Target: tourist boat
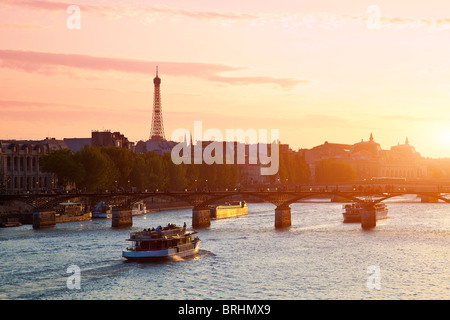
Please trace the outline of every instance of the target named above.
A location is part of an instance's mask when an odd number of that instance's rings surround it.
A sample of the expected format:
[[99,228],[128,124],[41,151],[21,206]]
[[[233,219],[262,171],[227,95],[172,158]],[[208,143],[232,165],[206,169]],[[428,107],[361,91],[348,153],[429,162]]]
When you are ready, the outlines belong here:
[[210,206],[211,218],[214,219],[218,219],[222,218],[231,217],[248,214],[248,207],[246,202],[244,201],[237,201],[233,202],[228,202],[222,205],[212,206]]
[[[347,204],[343,205],[343,209],[344,209],[343,213],[344,221],[345,223],[350,222],[361,222],[361,216],[363,209],[360,203],[350,203],[352,204]],[[375,208],[376,220],[379,220],[384,219],[388,217],[388,211],[387,207],[385,203],[377,203],[376,205],[375,203]]]
[[92,213],[92,217],[95,218],[112,218],[112,206],[107,203],[103,201],[101,201],[95,206],[93,211]]
[[197,254],[199,251],[201,240],[194,236],[199,232],[191,231],[186,231],[186,224],[182,227],[178,227],[173,224],[169,224],[168,226],[163,228],[160,226],[155,229],[145,229],[141,231],[130,233],[130,238],[126,241],[130,241],[133,245],[122,252],[122,256],[129,260],[145,260],[168,259],[176,259],[191,256]]
[[143,215],[147,213],[146,205],[145,205],[144,201],[138,201],[132,205],[132,215],[135,216]]

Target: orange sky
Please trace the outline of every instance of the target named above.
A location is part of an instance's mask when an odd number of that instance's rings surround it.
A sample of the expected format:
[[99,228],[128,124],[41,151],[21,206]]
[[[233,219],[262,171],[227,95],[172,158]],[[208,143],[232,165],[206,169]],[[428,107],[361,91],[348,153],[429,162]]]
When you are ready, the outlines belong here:
[[[279,129],[280,140],[294,148],[310,148],[323,142],[354,143],[368,139],[371,132],[385,150],[408,139],[424,157],[450,157],[450,3],[446,1],[364,1],[248,1],[174,0],[154,1],[132,0],[97,0],[69,2],[52,0],[0,0],[0,139],[28,139],[90,137],[90,131],[107,129],[123,132],[131,141],[146,140],[150,135],[154,69],[159,66],[166,138],[177,128],[192,129],[195,120],[203,120],[203,129],[217,128],[225,132],[226,128]],[[65,10],[73,3],[81,8],[80,30],[69,30],[66,22],[70,15]],[[374,12],[367,9],[375,4],[380,12],[380,29],[368,28],[367,21],[373,22]]]

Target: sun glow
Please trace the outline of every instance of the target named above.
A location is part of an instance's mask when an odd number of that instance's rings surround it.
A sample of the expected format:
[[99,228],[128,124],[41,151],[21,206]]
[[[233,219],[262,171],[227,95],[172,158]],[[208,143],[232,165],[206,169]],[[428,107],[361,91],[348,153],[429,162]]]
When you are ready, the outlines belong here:
[[432,148],[436,150],[440,150],[436,152],[441,156],[439,157],[449,157],[450,155],[450,128],[447,126],[441,126],[443,127],[438,127],[434,129],[430,135],[429,140],[430,141],[434,141]]
[[444,146],[449,147],[450,147],[450,129],[448,128],[445,129],[447,130],[443,130],[443,132],[441,136],[442,142]]

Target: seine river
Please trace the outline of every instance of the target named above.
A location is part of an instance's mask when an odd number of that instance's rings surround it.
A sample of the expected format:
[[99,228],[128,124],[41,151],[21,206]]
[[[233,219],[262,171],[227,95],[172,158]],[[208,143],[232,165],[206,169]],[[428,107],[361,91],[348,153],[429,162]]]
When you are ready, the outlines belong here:
[[[360,224],[343,224],[341,204],[309,202],[292,204],[292,227],[281,230],[274,229],[274,204],[249,204],[249,215],[213,221],[209,228],[199,230],[202,246],[199,255],[184,260],[153,263],[126,262],[121,256],[121,252],[129,243],[125,241],[130,231],[171,223],[191,225],[192,210],[184,209],[152,213],[134,218],[132,229],[111,229],[111,219],[58,224],[50,229],[33,230],[31,225],[0,229],[0,299],[78,299],[86,300],[109,299],[165,299],[169,300],[202,299],[444,299],[450,299],[450,205],[442,203],[388,202],[389,219],[379,222],[375,230],[363,231]],[[67,280],[73,275],[69,267],[74,265],[79,268],[80,287],[70,289]]]

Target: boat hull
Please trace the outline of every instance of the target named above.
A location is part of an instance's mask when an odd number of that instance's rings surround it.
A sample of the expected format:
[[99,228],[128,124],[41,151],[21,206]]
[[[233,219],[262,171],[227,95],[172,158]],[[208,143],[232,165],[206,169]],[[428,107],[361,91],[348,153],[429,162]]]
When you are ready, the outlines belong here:
[[234,202],[236,203],[224,204],[226,205],[211,206],[210,209],[210,218],[213,219],[219,219],[238,216],[243,215],[247,215],[248,213],[248,207],[246,203],[244,202]]
[[108,219],[112,218],[112,213],[95,212],[92,213],[92,218],[104,219]]
[[152,250],[148,251],[142,250],[143,251],[125,250],[122,252],[122,256],[128,260],[133,261],[141,261],[164,260],[166,259],[171,260],[175,260],[191,256],[198,254],[200,247],[201,240],[197,240],[193,246],[184,250],[176,247],[162,250]]
[[[362,210],[359,211],[361,212],[355,213],[351,213],[351,214],[344,212],[343,215],[344,219],[344,223],[348,223],[361,222],[361,218]],[[387,219],[388,217],[388,210],[386,209],[382,210],[377,210],[376,213],[376,220],[379,221],[377,220]]]

